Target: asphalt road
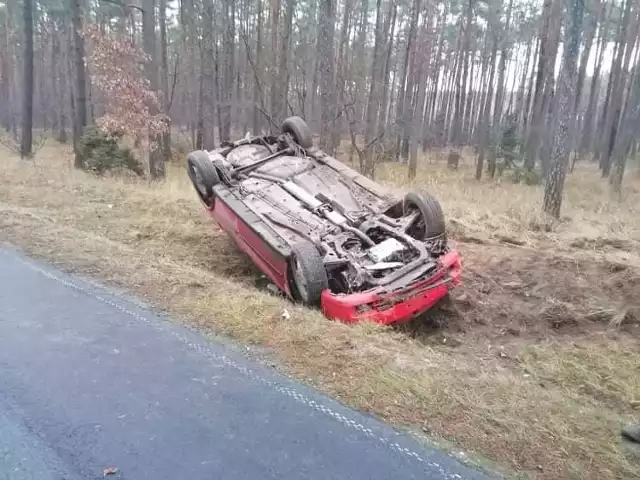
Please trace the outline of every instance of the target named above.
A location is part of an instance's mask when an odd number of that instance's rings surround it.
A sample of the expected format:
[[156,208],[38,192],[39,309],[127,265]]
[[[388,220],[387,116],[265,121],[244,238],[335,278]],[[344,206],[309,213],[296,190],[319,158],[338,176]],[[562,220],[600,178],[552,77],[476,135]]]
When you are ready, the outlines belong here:
[[118,473],[107,478],[135,480],[288,479],[485,479],[483,475],[439,451],[425,448],[422,444],[376,420],[348,408],[245,357],[225,344],[211,343],[198,334],[173,323],[110,291],[64,274],[8,250],[0,249],[0,479],[70,480],[103,478],[104,468],[117,467]]

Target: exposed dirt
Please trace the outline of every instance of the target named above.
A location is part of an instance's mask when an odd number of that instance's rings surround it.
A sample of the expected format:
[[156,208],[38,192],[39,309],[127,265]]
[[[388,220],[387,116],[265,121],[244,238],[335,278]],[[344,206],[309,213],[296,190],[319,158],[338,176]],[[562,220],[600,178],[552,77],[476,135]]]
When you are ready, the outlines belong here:
[[583,334],[607,328],[616,314],[637,302],[639,272],[631,267],[620,265],[614,267],[605,260],[576,258],[541,250],[486,246],[481,248],[465,245],[465,282],[456,298],[468,325],[487,325],[496,333],[506,333],[511,335],[544,338],[558,334]]

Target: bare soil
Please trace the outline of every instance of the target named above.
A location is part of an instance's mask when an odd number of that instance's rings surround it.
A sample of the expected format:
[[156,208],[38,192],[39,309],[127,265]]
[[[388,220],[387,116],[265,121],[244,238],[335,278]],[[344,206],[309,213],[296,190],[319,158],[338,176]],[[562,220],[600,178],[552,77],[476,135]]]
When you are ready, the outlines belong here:
[[620,426],[640,419],[640,230],[639,225],[640,187],[628,183],[624,202],[607,200],[597,178],[586,168],[570,176],[563,222],[551,224],[538,216],[540,188],[502,183],[472,183],[464,169],[454,173],[426,160],[414,185],[404,183],[402,166],[382,165],[378,172],[380,181],[403,188],[426,187],[440,197],[449,218],[449,230],[464,259],[463,283],[444,304],[402,327],[388,328],[368,324],[345,326],[269,293],[264,278],[209,219],[194,195],[181,165],[171,166],[167,182],[154,185],[123,178],[100,179],[68,169],[68,150],[47,145],[31,164],[0,153],[0,239],[61,267],[123,287],[205,331],[231,336],[283,371],[313,385],[351,405],[447,445],[455,451],[463,449],[468,460],[492,459],[506,471],[530,478],[618,479],[640,477],[640,458],[620,440]]

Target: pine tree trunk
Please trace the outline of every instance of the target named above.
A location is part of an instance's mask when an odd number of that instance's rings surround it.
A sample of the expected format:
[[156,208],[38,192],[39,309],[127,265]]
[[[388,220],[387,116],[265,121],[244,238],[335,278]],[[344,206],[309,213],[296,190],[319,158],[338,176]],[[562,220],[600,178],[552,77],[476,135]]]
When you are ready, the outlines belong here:
[[84,168],[84,160],[82,150],[80,146],[80,140],[87,122],[86,114],[87,110],[86,105],[86,78],[84,58],[85,57],[84,40],[81,34],[83,22],[82,15],[82,0],[72,0],[72,20],[74,51],[75,83],[74,93],[75,97],[73,101],[74,123],[73,133],[74,135],[74,149],[75,155],[74,166],[77,168]]
[[50,71],[50,90],[48,93],[50,99],[47,106],[52,119],[52,123],[51,127],[52,133],[57,131],[60,119],[59,118],[59,111],[56,103],[59,96],[59,81],[60,75],[59,71],[60,59],[60,49],[59,40],[57,32],[57,28],[54,22],[50,19],[48,26],[50,34],[50,64],[48,68]]
[[620,133],[617,138],[616,144],[614,150],[614,159],[613,170],[610,176],[610,186],[612,193],[620,195],[628,156],[635,153],[635,140],[640,123],[640,66],[637,59],[640,55],[640,50],[636,50],[635,72],[633,79],[630,85],[624,114],[621,123]]
[[355,71],[356,77],[355,84],[355,98],[357,105],[356,115],[358,120],[362,120],[365,115],[366,105],[364,101],[366,97],[365,90],[366,88],[365,83],[367,74],[366,69],[366,52],[365,48],[368,26],[369,0],[360,0],[359,26],[356,44],[354,49],[355,53],[356,66]]
[[288,102],[289,72],[288,66],[289,58],[289,46],[292,29],[292,23],[295,0],[286,0],[286,8],[284,22],[284,27],[280,53],[279,76],[279,81],[280,85],[279,90],[280,99],[279,104],[280,109],[279,114],[278,121],[281,121],[288,116]]
[[524,165],[527,170],[533,170],[537,159],[539,147],[542,135],[544,110],[545,86],[549,75],[549,71],[553,71],[553,67],[556,59],[555,55],[551,55],[552,45],[551,35],[552,25],[552,10],[554,7],[554,0],[544,0],[542,15],[542,23],[539,36],[540,40],[540,53],[538,59],[538,65],[535,86],[535,92],[533,96],[533,105],[529,127],[529,133],[527,139],[525,150],[525,158]]
[[215,36],[211,26],[214,25],[215,17],[214,3],[213,0],[204,0],[204,9],[202,35],[202,47],[201,64],[202,72],[200,81],[201,89],[201,100],[199,104],[202,110],[199,114],[201,124],[202,148],[209,151],[215,149],[215,140],[214,136],[215,128],[215,91],[214,64],[215,60],[214,49]]
[[12,79],[13,75],[12,66],[12,59],[13,53],[10,38],[10,14],[9,7],[7,5],[3,19],[3,23],[0,27],[0,119],[0,123],[2,127],[6,132],[10,132],[12,128]]
[[530,134],[530,120],[532,113],[532,104],[533,98],[534,82],[537,76],[535,67],[536,61],[541,52],[540,51],[542,41],[538,39],[534,56],[533,57],[533,67],[530,74],[527,86],[526,96],[524,100],[524,104],[522,113],[522,117],[520,121],[522,135],[523,133],[524,138],[528,139]]
[[373,145],[370,145],[377,130],[377,125],[378,111],[380,104],[380,100],[378,96],[379,84],[379,74],[381,59],[382,26],[382,21],[381,0],[377,0],[376,5],[375,40],[371,71],[371,78],[368,98],[366,112],[366,119],[364,139],[365,147],[365,161],[363,173],[373,179],[375,166],[374,160],[374,150]]
[[66,47],[62,48],[60,40],[66,38],[59,33],[64,32],[65,28],[64,22],[63,25],[59,27],[59,32],[57,32],[58,40],[58,44],[60,47],[60,57],[59,75],[60,77],[59,92],[57,100],[58,104],[58,127],[57,140],[62,143],[66,143],[68,139],[67,136],[67,125],[68,119],[67,112],[69,88],[68,85],[69,71],[68,67],[69,63],[68,59],[70,54],[70,47],[67,41],[65,41]]
[[467,143],[471,136],[471,118],[473,97],[474,87],[473,82],[474,76],[475,50],[472,49],[468,54],[468,59],[467,63],[469,66],[469,72],[466,76],[469,80],[469,90],[466,97],[466,104],[464,108],[462,131],[462,141]]
[[481,179],[484,166],[484,159],[486,150],[491,132],[489,124],[492,102],[493,104],[494,82],[496,67],[496,62],[498,47],[498,39],[495,32],[492,33],[493,40],[493,44],[489,61],[490,69],[488,84],[488,88],[483,107],[480,123],[480,141],[476,163],[476,176],[477,181]]
[[506,37],[510,28],[511,15],[513,6],[513,0],[510,1],[506,14],[506,23],[500,39],[501,47],[501,51],[498,72],[498,78],[496,92],[496,96],[491,127],[492,132],[490,135],[488,164],[489,175],[494,178],[496,170],[497,153],[499,140],[501,131],[501,121],[503,108],[506,70],[506,61],[508,54],[507,41]]
[[[255,60],[254,61],[258,75],[263,73],[262,51],[263,11],[263,4],[262,0],[258,0],[257,4],[256,35]],[[258,135],[261,131],[261,115],[260,108],[263,104],[261,92],[260,78],[255,78],[253,90],[253,102],[254,106],[253,111],[253,125],[252,129],[254,135]]]
[[280,93],[281,84],[278,75],[279,73],[277,67],[278,52],[280,51],[280,38],[279,34],[280,28],[279,22],[280,20],[281,0],[270,0],[271,4],[270,16],[271,26],[271,52],[273,56],[273,60],[269,68],[271,71],[271,110],[270,114],[277,124],[281,119],[281,115],[280,111],[281,107],[280,102],[281,98]]
[[430,23],[429,15],[425,15],[424,25],[420,37],[416,39],[416,52],[414,64],[417,66],[416,78],[417,92],[415,102],[413,106],[412,123],[412,127],[410,143],[409,164],[408,175],[409,179],[414,179],[417,173],[418,155],[418,148],[421,138],[424,115],[424,105],[426,97],[426,85],[428,77],[428,53],[431,49],[429,43],[428,33],[426,31]]
[[378,135],[381,135],[386,129],[387,118],[389,103],[389,93],[393,91],[393,84],[390,90],[388,80],[391,68],[391,61],[394,44],[394,38],[397,14],[397,6],[394,2],[390,2],[390,9],[392,10],[390,24],[385,31],[385,35],[389,40],[386,51],[385,57],[385,61],[382,78],[382,96],[381,105],[378,122]]
[[616,74],[612,91],[612,98],[608,117],[605,127],[605,146],[603,152],[604,161],[602,176],[607,176],[610,171],[612,160],[613,151],[619,126],[625,89],[627,84],[629,68],[633,50],[638,36],[639,25],[637,12],[631,13],[632,0],[628,0],[627,6],[623,20],[623,29],[624,33],[621,37],[623,43],[620,48],[618,57],[616,59]]
[[162,75],[161,79],[163,107],[163,113],[167,116],[169,129],[162,135],[162,154],[164,162],[168,162],[171,158],[171,123],[169,117],[170,102],[168,56],[166,17],[167,0],[160,0],[159,11],[160,42],[161,64],[161,69]]
[[[446,20],[448,12],[448,5],[446,2],[442,11],[441,24],[441,28],[435,62],[435,66],[432,73],[432,81],[434,85],[431,101],[429,108],[429,127],[431,135],[435,144],[443,144],[442,138],[444,133],[444,126],[439,120],[438,98],[443,99],[439,94],[440,88],[440,78],[446,73],[446,69],[441,76],[442,64],[442,55],[444,47],[446,28]],[[444,82],[444,76],[442,81]]]
[[584,7],[584,0],[570,0],[568,11],[570,18],[567,24],[565,36],[565,43],[567,47],[563,53],[563,65],[559,81],[557,98],[559,115],[558,128],[554,143],[549,174],[546,179],[543,206],[544,212],[556,218],[560,218],[563,191],[568,165],[573,108],[572,101],[575,90],[574,80],[576,75],[576,65],[579,49]]
[[408,72],[413,45],[418,15],[418,2],[415,0],[412,8],[412,17],[408,26],[405,49],[403,60],[403,67],[399,79],[399,89],[397,99],[396,117],[398,125],[398,133],[395,150],[396,159],[405,158],[402,144],[404,137],[404,131],[407,121],[406,102],[407,92],[411,89]]
[[224,0],[223,31],[223,47],[224,65],[222,78],[223,82],[222,91],[220,94],[221,102],[221,116],[220,141],[229,141],[231,137],[232,117],[232,95],[235,77],[235,4],[234,0]]
[[[159,82],[158,73],[156,31],[155,0],[143,0],[143,44],[144,50],[149,59],[145,65],[145,74],[149,82],[149,86],[152,91],[158,91]],[[161,150],[161,137],[154,135],[149,135],[149,142],[150,147],[149,156],[149,171],[152,179],[157,179],[164,178],[165,174],[165,168],[164,161]],[[155,115],[159,112],[154,103],[149,103],[149,115]]]
[[413,15],[411,27],[412,37],[409,64],[409,73],[406,86],[404,100],[402,128],[401,158],[405,160],[409,160],[409,145],[414,125],[415,105],[415,91],[418,80],[416,72],[419,66],[415,64],[416,50],[415,46],[420,12],[420,2],[415,2],[413,9]]
[[334,41],[335,19],[335,0],[321,0],[320,5],[319,40],[320,52],[320,78],[321,112],[320,148],[324,150],[330,155],[334,155],[331,135],[332,131],[332,123],[335,119],[335,105],[336,101],[334,75]]
[[580,149],[580,157],[583,157],[587,151],[593,151],[594,143],[592,136],[594,122],[596,118],[598,94],[600,87],[600,74],[603,62],[609,23],[608,17],[611,13],[613,5],[612,3],[607,16],[605,14],[601,23],[600,39],[596,54],[596,62],[589,91],[589,100],[583,124],[582,137]]
[[22,91],[23,95],[22,108],[21,136],[20,151],[21,158],[30,158],[32,155],[32,135],[33,113],[34,73],[34,57],[33,34],[33,4],[32,0],[23,0],[23,26],[24,30],[23,61],[23,80]]
[[461,29],[463,33],[463,38],[459,54],[460,60],[457,71],[455,84],[456,88],[453,123],[451,137],[451,142],[454,147],[460,148],[462,145],[462,130],[468,72],[468,57],[470,49],[473,17],[473,0],[469,0],[467,5],[466,14],[466,19],[463,26],[461,22]]
[[[342,109],[345,102],[345,87],[347,74],[346,49],[350,24],[350,18],[353,7],[353,0],[345,0],[344,5],[344,9],[341,23],[338,53],[337,57],[338,59],[336,78],[337,103]],[[342,115],[338,113],[339,118],[334,123],[332,131],[332,149],[337,149],[340,143],[340,137],[342,130]]]
[[[626,29],[628,25],[629,15],[628,10],[631,4],[631,0],[627,0],[622,6],[626,5],[622,20],[619,24],[616,40],[614,53],[612,58],[606,94],[598,124],[597,131],[602,132],[607,131],[612,114],[611,103],[620,72],[622,59],[624,52],[624,40],[626,36]],[[596,145],[595,152],[603,177],[608,177],[610,165],[608,159],[605,152],[608,141],[606,135],[600,135]]]

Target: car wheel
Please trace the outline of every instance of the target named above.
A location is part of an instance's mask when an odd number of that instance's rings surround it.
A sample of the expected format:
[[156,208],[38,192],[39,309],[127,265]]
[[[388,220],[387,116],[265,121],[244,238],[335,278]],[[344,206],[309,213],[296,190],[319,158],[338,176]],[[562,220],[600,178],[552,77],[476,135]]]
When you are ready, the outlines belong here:
[[291,275],[291,288],[294,299],[299,302],[309,306],[316,306],[320,304],[321,296],[322,292],[328,288],[328,281],[326,272],[322,258],[313,244],[300,244],[293,247],[289,262],[289,266]]
[[403,203],[403,214],[406,215],[412,211],[418,210],[419,214],[416,219],[406,230],[409,235],[417,240],[422,241],[443,235],[445,232],[445,218],[441,206],[435,197],[425,191],[408,193],[404,198]]
[[221,182],[218,172],[211,161],[209,155],[206,151],[199,150],[192,152],[188,155],[188,164],[187,166],[189,177],[196,191],[202,200],[207,206],[211,206],[214,200],[214,194],[213,187]]
[[298,116],[292,116],[285,119],[282,125],[282,131],[291,135],[296,143],[305,149],[309,149],[313,147],[313,140],[311,131],[305,121]]

